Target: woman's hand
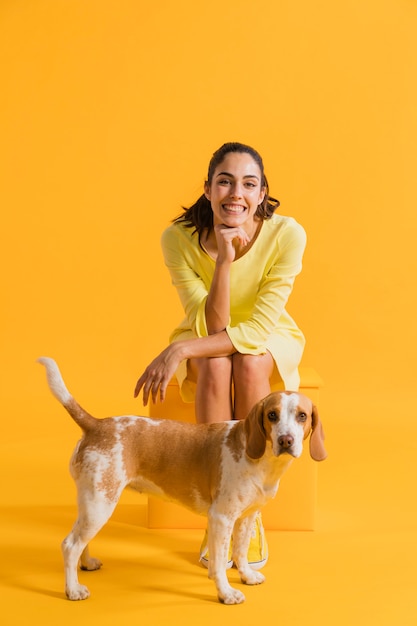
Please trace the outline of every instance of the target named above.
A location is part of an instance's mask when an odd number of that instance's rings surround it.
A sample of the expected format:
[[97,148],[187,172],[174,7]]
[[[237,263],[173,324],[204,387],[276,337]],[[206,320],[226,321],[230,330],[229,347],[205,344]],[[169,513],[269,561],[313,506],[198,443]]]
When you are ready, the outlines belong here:
[[145,407],[148,403],[150,393],[155,404],[159,395],[160,402],[165,399],[166,389],[169,382],[173,376],[179,364],[184,359],[181,355],[181,350],[180,341],[170,345],[159,354],[147,367],[137,382],[134,393],[135,399],[138,395],[143,387],[143,404]]
[[234,261],[236,254],[236,249],[234,244],[235,240],[242,247],[246,246],[250,241],[250,237],[242,227],[228,227],[223,224],[216,224],[214,227],[218,251],[217,258],[217,262],[221,263],[224,262],[232,263]]
[[180,363],[185,359],[194,358],[222,356],[232,355],[235,351],[234,347],[225,331],[208,336],[177,341],[171,344],[160,353],[147,367],[137,382],[134,393],[134,397],[138,396],[143,387],[143,403],[146,407],[150,394],[154,403],[156,402],[159,394],[160,402],[165,399],[166,391],[168,384],[174,375]]

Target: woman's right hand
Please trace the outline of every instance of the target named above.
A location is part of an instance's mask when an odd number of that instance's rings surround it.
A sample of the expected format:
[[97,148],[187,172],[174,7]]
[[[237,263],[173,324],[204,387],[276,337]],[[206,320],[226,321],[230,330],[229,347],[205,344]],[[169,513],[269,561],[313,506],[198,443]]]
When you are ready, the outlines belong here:
[[235,260],[236,250],[233,243],[236,239],[241,246],[246,246],[250,241],[249,235],[246,232],[242,227],[228,227],[223,224],[216,224],[214,227],[218,251],[217,256],[217,261],[220,263],[224,262],[231,263]]

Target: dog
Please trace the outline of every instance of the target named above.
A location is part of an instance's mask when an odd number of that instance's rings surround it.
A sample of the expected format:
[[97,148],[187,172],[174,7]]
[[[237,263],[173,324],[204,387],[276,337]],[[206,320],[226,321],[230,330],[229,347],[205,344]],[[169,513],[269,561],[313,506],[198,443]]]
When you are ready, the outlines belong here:
[[205,424],[191,424],[169,420],[127,415],[98,419],[86,412],[76,401],[66,387],[58,367],[53,359],[42,357],[37,360],[45,366],[50,390],[84,432],[71,458],[70,470],[77,487],[78,501],[78,518],[72,530],[62,543],[65,571],[65,591],[69,600],[84,600],[90,596],[88,588],[78,582],[77,569],[96,570],[102,566],[101,561],[90,556],[88,544],[110,518],[125,487],[171,500],[208,517],[209,577],[215,583],[219,600],[225,604],[239,604],[245,600],[244,594],[230,585],[226,573],[227,554],[233,534],[233,559],[242,581],[249,585],[261,584],[265,579],[264,574],[249,567],[247,559],[251,531],[257,511],[276,494],[281,477],[293,460],[301,455],[304,441],[310,434],[309,448],[312,459],[320,461],[326,458],[323,428],[316,408],[306,396],[293,392],[274,392],[255,405],[245,420]]

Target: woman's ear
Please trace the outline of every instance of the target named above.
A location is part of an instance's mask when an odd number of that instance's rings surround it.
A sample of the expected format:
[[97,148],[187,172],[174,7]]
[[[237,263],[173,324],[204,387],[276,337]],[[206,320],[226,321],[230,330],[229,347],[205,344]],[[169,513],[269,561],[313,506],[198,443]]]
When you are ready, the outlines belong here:
[[265,197],[266,192],[266,188],[264,187],[262,188],[261,189],[258,204],[259,206],[262,203]]
[[210,186],[208,182],[209,181],[205,181],[204,186],[204,194],[207,199],[208,200],[210,201],[211,199]]

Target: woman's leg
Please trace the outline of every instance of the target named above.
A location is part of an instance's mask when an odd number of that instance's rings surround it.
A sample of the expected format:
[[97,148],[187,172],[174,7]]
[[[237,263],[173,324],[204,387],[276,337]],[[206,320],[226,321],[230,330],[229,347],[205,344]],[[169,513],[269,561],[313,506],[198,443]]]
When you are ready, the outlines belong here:
[[268,352],[262,355],[251,355],[236,353],[232,356],[233,362],[234,406],[234,419],[244,419],[256,403],[270,393],[270,378],[273,372],[274,365],[274,361],[270,353]]
[[190,359],[187,364],[187,378],[192,381],[196,382],[197,387],[196,390],[195,409],[196,419],[198,423],[210,423],[226,421],[233,419],[232,397],[231,393],[232,373],[232,357],[214,357],[210,358]]

